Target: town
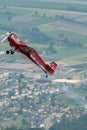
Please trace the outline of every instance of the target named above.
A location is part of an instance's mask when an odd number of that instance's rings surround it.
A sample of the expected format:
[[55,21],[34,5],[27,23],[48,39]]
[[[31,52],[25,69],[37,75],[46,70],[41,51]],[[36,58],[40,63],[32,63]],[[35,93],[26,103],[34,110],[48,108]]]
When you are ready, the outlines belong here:
[[[87,94],[85,90],[87,90],[86,83],[87,85],[87,64],[83,65],[79,65],[78,67],[74,66],[68,66],[67,64],[58,62],[58,67],[56,73],[52,76],[48,76],[48,78],[46,78],[45,74],[37,67],[35,66],[31,63],[19,62],[18,60],[14,60],[8,59],[7,61],[5,60],[0,62],[0,128],[1,128],[14,125],[18,127],[40,128],[43,127],[47,129],[48,129],[52,126],[54,122],[59,122],[64,118],[67,120],[72,120],[86,114],[87,112]],[[76,69],[79,68],[79,70]]]

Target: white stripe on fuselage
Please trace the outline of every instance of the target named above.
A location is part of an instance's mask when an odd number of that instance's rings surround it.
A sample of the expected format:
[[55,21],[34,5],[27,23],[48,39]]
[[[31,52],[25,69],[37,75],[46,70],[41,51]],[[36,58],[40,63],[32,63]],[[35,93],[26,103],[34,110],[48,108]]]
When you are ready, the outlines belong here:
[[15,38],[14,34],[13,36],[12,34],[11,37],[17,44],[21,44],[20,39],[19,38]]

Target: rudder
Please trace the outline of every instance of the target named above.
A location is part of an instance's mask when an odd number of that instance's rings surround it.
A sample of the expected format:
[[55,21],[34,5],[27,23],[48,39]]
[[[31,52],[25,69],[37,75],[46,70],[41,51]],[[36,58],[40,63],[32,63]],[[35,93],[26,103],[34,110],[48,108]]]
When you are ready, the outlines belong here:
[[57,67],[57,63],[55,63],[54,61],[50,63],[50,67],[55,71]]
[[57,67],[57,63],[55,63],[54,61],[52,62],[51,63],[46,65],[46,69],[50,74],[54,74],[55,71]]

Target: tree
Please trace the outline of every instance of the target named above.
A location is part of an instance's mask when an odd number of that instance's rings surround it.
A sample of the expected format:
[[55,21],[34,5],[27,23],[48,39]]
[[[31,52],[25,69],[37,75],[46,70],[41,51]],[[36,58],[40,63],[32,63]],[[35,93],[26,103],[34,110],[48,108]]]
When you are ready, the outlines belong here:
[[20,107],[20,111],[19,109],[18,114],[22,115],[23,113],[23,111]]
[[45,12],[43,15],[44,19],[46,16]]
[[35,16],[38,16],[38,13],[39,12],[35,11]]
[[7,19],[9,20],[7,21],[11,21],[12,19],[12,15],[8,15]]
[[76,119],[72,120],[72,122],[64,120],[63,119],[60,123],[56,123],[48,130],[87,130],[87,115],[80,117],[80,119]]
[[48,48],[46,50],[47,54],[56,53],[56,49],[54,48],[53,44],[49,44]]
[[15,95],[15,91],[13,90],[12,90],[8,92],[9,94],[10,99],[12,95],[13,97]]

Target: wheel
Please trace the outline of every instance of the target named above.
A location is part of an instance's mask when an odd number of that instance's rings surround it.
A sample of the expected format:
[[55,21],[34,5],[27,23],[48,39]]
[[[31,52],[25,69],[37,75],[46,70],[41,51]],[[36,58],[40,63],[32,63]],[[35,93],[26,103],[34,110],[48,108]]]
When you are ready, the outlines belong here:
[[7,49],[6,54],[9,54],[9,51]]
[[13,50],[9,53],[14,54],[14,51]]
[[46,75],[46,78],[48,78],[48,75]]

